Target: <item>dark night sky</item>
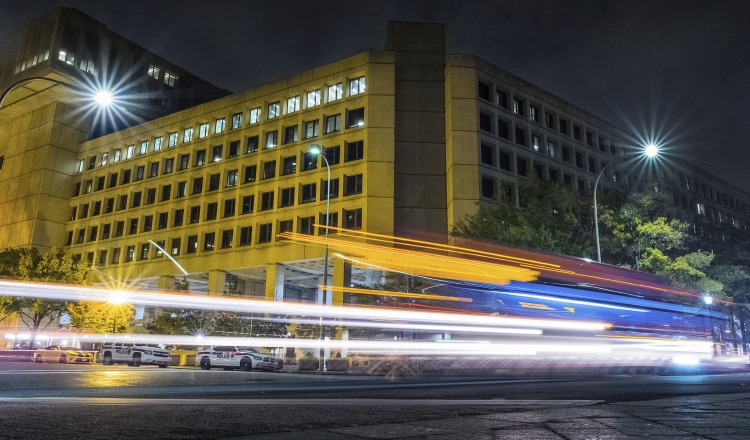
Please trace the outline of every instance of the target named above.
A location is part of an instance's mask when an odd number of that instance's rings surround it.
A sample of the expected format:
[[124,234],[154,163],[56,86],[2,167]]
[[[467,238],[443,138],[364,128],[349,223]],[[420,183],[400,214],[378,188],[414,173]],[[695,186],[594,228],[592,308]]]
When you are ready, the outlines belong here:
[[418,1],[252,1],[138,0],[118,1],[96,0],[0,0],[0,36],[61,4],[75,8],[105,23],[110,29],[219,86],[235,92],[369,49],[382,49],[388,20],[446,22],[449,52],[475,54],[603,118],[648,137],[655,136],[674,153],[750,192],[750,121],[746,112],[750,104],[750,1],[742,0],[620,0]]

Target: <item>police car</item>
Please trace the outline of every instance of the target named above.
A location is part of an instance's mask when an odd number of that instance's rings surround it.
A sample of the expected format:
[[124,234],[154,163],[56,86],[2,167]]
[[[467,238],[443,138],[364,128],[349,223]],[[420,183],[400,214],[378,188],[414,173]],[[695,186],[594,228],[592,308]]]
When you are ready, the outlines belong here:
[[196,357],[196,365],[205,370],[216,367],[222,368],[226,370],[237,369],[241,369],[245,371],[250,371],[254,369],[268,370],[272,370],[276,369],[277,363],[275,358],[268,354],[258,352],[256,349],[249,347],[225,346],[213,346],[208,349],[199,351]]
[[111,365],[117,363],[124,363],[130,366],[138,367],[142,365],[157,365],[161,368],[165,368],[170,365],[172,360],[170,351],[162,348],[155,344],[141,344],[130,342],[105,342],[100,350],[100,357],[104,365]]

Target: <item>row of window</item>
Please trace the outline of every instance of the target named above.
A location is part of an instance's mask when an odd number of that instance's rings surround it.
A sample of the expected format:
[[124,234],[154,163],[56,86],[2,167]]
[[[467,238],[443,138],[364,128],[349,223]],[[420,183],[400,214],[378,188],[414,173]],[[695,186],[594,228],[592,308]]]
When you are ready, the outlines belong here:
[[[97,165],[97,159],[100,166],[105,166],[110,163],[115,163],[148,153],[162,150],[163,142],[163,137],[156,137],[151,144],[147,141],[141,141],[139,145],[133,144],[128,146],[124,149],[116,148],[111,152],[103,152],[99,157],[91,156],[86,159],[79,159],[75,172],[80,173],[86,170],[93,170]],[[355,128],[363,126],[365,116],[363,107],[346,111],[346,128]],[[323,116],[324,124],[324,134],[329,134],[341,131],[342,114]],[[299,126],[295,124],[285,127],[281,131],[281,144],[290,144],[299,140]],[[320,119],[316,119],[303,122],[303,139],[311,139],[319,136],[320,126]],[[271,149],[279,146],[279,130],[268,130],[262,136],[264,149]],[[252,135],[245,138],[245,154],[258,151],[261,139],[260,135]],[[241,140],[233,140],[228,143],[228,158],[239,156]],[[224,146],[218,145],[211,148],[211,161],[218,161],[222,159]],[[168,134],[167,148],[176,147],[178,140],[178,132]],[[193,140],[193,128],[186,128],[183,137],[183,142],[189,142]],[[201,165],[205,163],[205,150],[199,150],[197,154],[196,165]],[[199,138],[207,136],[199,133]]]
[[[274,222],[256,224],[257,235],[253,236],[253,226],[241,226],[237,228],[223,229],[218,233],[213,231],[181,237],[175,237],[168,240],[155,240],[157,247],[148,242],[120,247],[98,250],[96,265],[117,264],[137,260],[147,260],[164,256],[162,250],[169,252],[173,257],[183,254],[195,254],[200,251],[209,252],[217,249],[228,249],[256,244],[262,244],[271,243],[274,239]],[[325,234],[325,227],[319,227],[315,225],[325,225],[326,214],[320,213],[316,222],[316,216],[301,217],[297,218],[297,232],[304,234]],[[346,229],[362,229],[362,208],[346,209],[341,210],[342,227]],[[276,235],[295,231],[293,219],[276,221]],[[339,212],[332,212],[329,216],[329,226],[338,227]],[[90,252],[87,256],[90,264],[93,264],[94,254]]]
[[[265,211],[318,201],[318,183],[310,183],[279,189],[275,191],[261,192],[256,204],[255,194],[244,195],[239,199],[231,198],[223,200],[223,218],[234,217],[239,209],[240,216],[257,211]],[[145,201],[140,191],[130,194],[130,206],[128,195],[120,195],[117,199],[109,198],[79,205],[71,208],[71,221],[124,210],[130,208],[136,208],[155,203],[156,188],[147,190]],[[343,175],[343,197],[361,194],[363,190],[363,174]],[[166,229],[169,222],[169,212],[163,212],[156,215],[156,225],[154,225],[154,215],[147,215],[142,218],[140,232],[147,232],[153,229]],[[339,198],[339,178],[320,181],[320,200]],[[208,202],[203,209],[205,216],[204,221],[217,220],[219,213],[219,202]],[[201,204],[189,207],[187,220],[188,224],[201,222]],[[172,209],[173,228],[184,225],[186,209]],[[138,233],[139,218],[128,219],[128,234]],[[125,228],[125,221],[117,221],[115,225],[115,237],[121,236]],[[108,225],[102,232],[101,240],[109,238],[110,229]],[[169,197],[172,185],[165,185],[162,197]],[[88,241],[96,241],[96,235],[92,235]],[[84,236],[80,236],[76,243],[82,242]],[[185,186],[178,186],[178,190],[186,190]]]
[[[143,165],[137,165],[132,169],[121,169],[106,176],[100,176],[76,183],[73,196],[76,196],[115,187],[150,178],[159,177],[160,167],[162,175],[173,173],[177,159],[177,171],[188,169],[191,163],[191,152],[174,157],[166,158],[159,162],[153,162]],[[318,155],[308,152],[301,152],[299,158],[295,155],[283,156],[278,161],[274,159],[260,162],[261,180],[274,178],[278,175],[285,176],[296,174],[299,161],[301,165],[301,172],[318,169]],[[233,187],[241,183],[255,182],[258,177],[258,165],[244,165],[242,178],[240,182],[240,169],[226,170],[224,182],[225,187]],[[344,163],[364,159],[364,144],[362,140],[344,143]],[[340,146],[334,146],[323,149],[322,153],[331,167],[340,163]],[[221,183],[221,172],[208,175],[208,191],[219,190]],[[206,149],[193,151],[193,167],[206,165]],[[192,194],[199,194],[203,192],[204,177],[200,176],[192,179]],[[223,146],[217,146],[212,149],[212,162],[221,161]],[[160,201],[169,200],[171,196],[171,184],[164,184]],[[185,196],[187,192],[187,181],[177,183],[177,197]],[[230,158],[237,156],[235,148],[230,145]],[[148,189],[153,192],[152,197],[156,197],[156,188]]]
[[[534,103],[522,96],[514,94],[496,85],[493,93],[491,85],[487,82],[478,81],[478,97],[483,100],[494,104],[512,113],[529,121],[572,138],[587,145],[592,148],[597,148],[603,152],[608,152],[612,155],[616,155],[618,148],[614,143],[609,143],[603,136],[595,136],[593,131],[585,128],[581,125],[573,123],[568,119],[558,115]],[[498,135],[510,139],[508,135],[503,136],[503,132],[508,132],[509,123],[498,118]],[[483,130],[492,132],[490,121],[485,121]],[[483,125],[480,117],[480,126]]]
[[153,64],[148,65],[147,75],[151,78],[158,81],[162,77],[164,84],[171,87],[175,87],[178,80],[178,76],[171,72],[165,70],[163,77],[161,76],[162,68]]

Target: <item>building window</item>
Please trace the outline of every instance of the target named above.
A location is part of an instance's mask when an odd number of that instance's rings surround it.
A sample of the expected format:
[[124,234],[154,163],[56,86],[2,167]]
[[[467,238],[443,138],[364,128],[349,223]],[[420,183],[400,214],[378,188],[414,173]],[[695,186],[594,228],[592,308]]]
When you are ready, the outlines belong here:
[[261,107],[257,107],[249,110],[249,124],[253,124],[258,123],[261,121]]
[[128,233],[129,235],[133,235],[137,233],[138,231],[138,219],[136,218],[132,218],[134,219],[130,219],[129,225],[129,229]]
[[154,258],[159,258],[163,256],[163,249],[164,249],[166,245],[166,241],[164,240],[160,240],[156,241]]
[[274,160],[272,161],[268,161],[263,163],[263,179],[267,179],[275,177],[275,173],[276,161]]
[[158,176],[159,163],[158,162],[154,162],[149,164],[149,170],[148,177],[150,178]]
[[490,101],[490,88],[489,84],[479,81],[478,84],[478,98],[488,101]]
[[522,116],[524,115],[524,107],[523,102],[519,99],[514,97],[513,101],[512,112],[517,115]]
[[223,218],[232,217],[235,215],[236,200],[234,199],[228,199],[224,201],[224,207]]
[[588,146],[593,147],[593,134],[591,131],[587,130],[585,132],[585,141]]
[[293,220],[284,220],[279,222],[278,233],[278,234],[282,234],[288,232],[292,232],[293,230]]
[[166,71],[165,74],[164,79],[164,83],[169,86],[171,87],[175,87],[175,85],[178,79],[178,76]]
[[218,203],[216,202],[211,202],[213,203],[208,203],[206,207],[206,221],[216,220],[218,213]]
[[354,209],[352,210],[343,210],[344,224],[344,228],[349,229],[362,229],[362,209]]
[[196,235],[192,235],[188,237],[186,253],[191,254],[197,252],[198,244],[198,236]]
[[556,157],[556,146],[554,142],[548,141],[547,144],[547,154],[551,157]]
[[257,165],[250,165],[245,167],[244,172],[244,177],[243,182],[246,183],[254,182],[256,179]]
[[495,179],[491,177],[486,176],[482,176],[481,189],[482,197],[489,198],[493,198],[495,194]]
[[209,132],[209,123],[202,123],[199,125],[199,129],[198,138],[204,138],[208,136]]
[[143,155],[148,153],[148,141],[142,141],[140,144],[140,148],[138,153],[139,155]]
[[270,192],[265,192],[261,194],[261,203],[260,210],[263,211],[270,210],[274,208],[274,192],[272,191],[268,191]]
[[309,235],[314,235],[315,229],[315,216],[310,216],[308,217],[304,217],[300,218],[299,223],[299,233]]
[[98,227],[96,226],[92,226],[90,229],[89,239],[88,240],[89,242],[94,241],[96,241],[98,233]]
[[501,119],[497,119],[498,131],[498,136],[499,136],[506,139],[510,139],[509,131],[509,124],[508,122]]
[[185,143],[189,142],[193,140],[193,135],[194,129],[192,127],[184,129],[183,136],[183,143]]
[[174,211],[173,226],[175,227],[182,226],[184,221],[184,209],[178,209]]
[[329,165],[332,166],[340,163],[340,146],[332,146],[334,147],[323,148],[323,155],[327,160]]
[[181,238],[173,238],[171,241],[171,255],[175,256],[180,255],[181,247]]
[[577,151],[575,153],[575,164],[577,168],[583,169],[584,167],[584,157],[582,153]]
[[159,213],[157,227],[157,229],[164,229],[167,227],[168,223],[168,213],[166,212],[161,212],[163,213]]
[[285,128],[284,131],[284,142],[285,144],[295,142],[298,140],[298,127],[299,126],[295,125],[294,126],[290,126]]
[[121,148],[120,150],[119,148],[114,150],[113,162],[115,163],[120,161],[121,157]]
[[139,207],[141,204],[142,194],[140,191],[134,193],[131,202],[131,207]]
[[344,178],[345,185],[344,192],[345,196],[362,193],[362,174],[356,174],[358,175],[346,176]]
[[102,266],[106,265],[107,259],[107,250],[100,250],[99,252],[99,256],[97,262],[98,266]]
[[481,153],[481,163],[488,165],[495,167],[495,163],[494,146],[482,143],[480,148],[481,148],[480,155]]
[[520,145],[526,145],[526,132],[523,128],[517,127],[515,129],[515,142]]
[[106,200],[105,209],[105,213],[112,213],[114,209],[114,198],[109,198],[107,199]]
[[181,154],[179,157],[180,163],[179,161],[179,166],[178,170],[184,170],[188,168],[189,167],[189,163],[190,155],[188,154]]
[[342,89],[343,91],[342,83],[333,84],[328,86],[327,91],[327,102],[330,102],[338,100],[342,98]]
[[481,112],[480,111],[479,118],[479,124],[480,130],[487,132],[492,133],[491,116],[491,115]]
[[227,172],[226,181],[226,186],[228,187],[232,187],[237,185],[238,175],[238,170],[234,169],[236,170],[230,170]]
[[[121,195],[119,199],[119,203],[118,210],[123,210],[127,208],[127,205],[128,195]],[[84,214],[88,214],[87,213],[84,209],[84,212],[82,212],[82,219],[86,217],[83,217]]]
[[233,129],[237,129],[241,127],[243,122],[243,113],[239,112],[232,115],[232,121],[231,119],[232,124],[231,128]]
[[341,131],[341,114],[325,116],[325,134]]
[[126,155],[125,159],[130,159],[134,157],[135,151],[135,145],[128,145],[126,151]]
[[206,156],[206,150],[205,149],[196,151],[195,158],[195,166],[200,166],[205,164]]
[[265,134],[266,139],[265,142],[265,149],[269,149],[277,147],[278,143],[278,131],[270,131]]
[[84,171],[85,163],[85,159],[81,159],[78,161],[78,165],[76,167],[75,172],[80,173],[81,173]]
[[291,187],[292,188],[285,188],[281,189],[280,200],[280,207],[288,207],[294,205],[295,197],[295,188]]
[[139,181],[143,180],[144,176],[145,166],[136,166],[135,170],[135,174],[134,181]]
[[249,196],[244,196],[242,199],[241,214],[248,214],[253,212],[254,210],[254,195],[247,195]]
[[200,220],[200,206],[193,206],[190,208],[189,223],[190,224],[198,223]]
[[231,228],[230,230],[226,230],[222,231],[222,233],[221,248],[224,249],[231,248],[233,243],[233,232],[234,232]]
[[352,96],[366,92],[365,91],[366,87],[365,76],[360,77],[351,79],[349,83],[349,95]]
[[208,191],[214,191],[219,189],[220,183],[220,176],[219,172],[214,174],[209,175],[209,182]]
[[212,147],[212,160],[213,162],[217,162],[222,160],[223,152],[223,145],[220,145]]
[[241,227],[240,229],[239,246],[243,246],[250,245],[252,242],[252,227],[248,226],[249,227]]
[[[337,198],[339,194],[339,179],[330,179],[330,199]],[[328,180],[321,180],[321,189],[320,200],[326,200],[328,192]]]
[[289,156],[283,158],[282,169],[282,175],[287,175],[296,173],[296,156]]
[[361,141],[357,141],[345,144],[345,162],[351,162],[349,161],[359,160],[364,158],[363,151],[363,141],[359,140]]
[[119,248],[114,248],[112,249],[111,262],[113,264],[118,264],[120,260],[120,255],[121,249]]
[[347,128],[354,128],[364,126],[364,107],[356,109],[351,110],[347,110]]
[[224,132],[226,128],[226,119],[224,118],[218,118],[217,120],[216,118],[214,132],[217,134]]
[[176,146],[178,141],[178,133],[176,132],[172,132],[174,133],[169,133],[168,138],[168,148]]
[[568,121],[563,119],[559,119],[559,128],[560,132],[566,135],[568,135],[569,134],[568,129]]
[[247,138],[246,150],[245,153],[252,153],[258,151],[259,139],[259,138],[256,134],[255,136],[251,136]]
[[314,107],[320,105],[321,101],[321,90],[319,89],[317,90],[311,91],[307,93],[307,108]]
[[[318,225],[323,225],[323,227],[318,229],[318,235],[325,235],[326,230],[329,228],[326,227],[326,214],[322,212],[319,216],[319,220]],[[332,212],[328,215],[327,225],[331,227],[338,227],[338,213]],[[330,229],[329,234],[335,233],[336,231]]]
[[[104,152],[101,156],[101,166],[103,166],[107,165],[108,161],[109,154],[108,152]],[[2,166],[2,161],[0,161],[0,170]]]
[[533,151],[538,152],[540,151],[540,137],[537,135],[532,134],[532,147]]
[[315,182],[310,184],[303,184],[301,187],[301,193],[300,202],[301,204],[306,203],[315,202],[317,193]]
[[115,224],[115,232],[114,236],[117,237],[121,237],[124,233],[124,221],[117,221]]
[[307,139],[311,138],[316,137],[319,135],[319,120],[318,119],[314,120],[305,122],[305,138]]
[[299,111],[300,107],[300,97],[299,95],[297,96],[291,97],[287,99],[286,112],[287,114],[292,113]]
[[272,225],[273,224],[269,223],[259,225],[259,230],[258,243],[268,243],[272,241]]
[[548,128],[553,129],[555,128],[554,123],[554,115],[548,112],[545,112],[545,126]]
[[517,174],[520,176],[526,176],[528,172],[526,159],[517,156],[516,160],[516,164]]
[[512,171],[511,163],[511,157],[510,153],[501,150],[500,152],[499,150],[499,164],[501,169],[507,171]]
[[92,214],[90,215],[94,216],[99,215],[101,211],[101,201],[95,201],[92,206]]
[[229,143],[229,147],[228,158],[231,158],[239,156],[240,140],[234,140]]
[[280,104],[279,102],[275,102],[268,105],[268,119],[272,119],[277,117],[280,116]]
[[143,243],[145,244],[141,244],[140,256],[139,260],[147,260],[149,257],[150,248],[150,244],[148,243]]
[[160,201],[166,201],[170,199],[171,197],[171,186],[172,185],[168,184],[162,186],[162,190],[161,197]]
[[134,259],[135,250],[135,246],[127,246],[126,251],[125,263],[126,262],[132,262]]
[[125,169],[127,170],[123,170],[122,175],[122,179],[121,183],[122,185],[130,183],[132,171],[129,169]]
[[316,169],[318,160],[317,155],[309,152],[302,153],[303,171],[307,171]]
[[163,172],[164,174],[168,174],[173,172],[174,160],[174,158],[166,158],[164,162],[164,167]]
[[529,109],[529,120],[533,122],[539,122],[539,111],[537,107],[530,104]]
[[179,181],[177,185],[177,189],[176,191],[175,198],[179,198],[184,197],[187,195],[187,182],[185,181]]
[[148,76],[154,79],[159,79],[160,75],[160,68],[152,64],[149,64],[148,69]]

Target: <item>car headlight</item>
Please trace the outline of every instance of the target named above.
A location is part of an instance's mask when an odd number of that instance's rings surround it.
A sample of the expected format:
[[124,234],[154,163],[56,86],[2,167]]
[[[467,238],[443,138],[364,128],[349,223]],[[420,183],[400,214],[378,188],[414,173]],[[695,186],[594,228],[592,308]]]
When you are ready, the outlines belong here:
[[144,350],[143,353],[147,355],[153,355],[153,351],[151,350]]

